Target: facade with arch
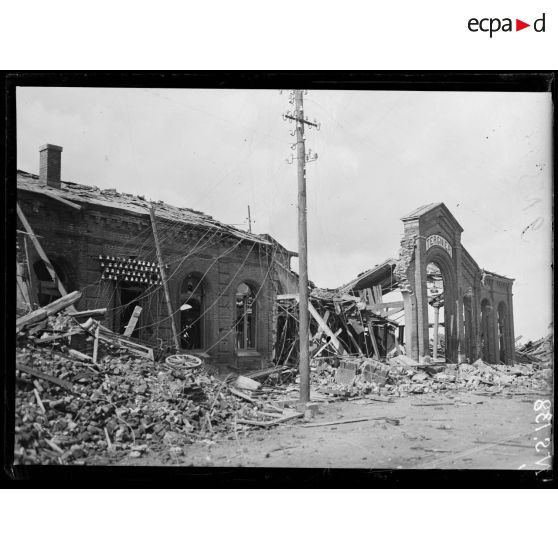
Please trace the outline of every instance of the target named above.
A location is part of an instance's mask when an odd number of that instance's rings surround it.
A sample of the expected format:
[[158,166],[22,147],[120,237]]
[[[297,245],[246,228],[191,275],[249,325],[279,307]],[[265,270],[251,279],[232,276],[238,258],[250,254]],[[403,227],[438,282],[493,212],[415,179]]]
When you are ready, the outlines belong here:
[[436,203],[421,207],[402,218],[404,226],[404,235],[401,242],[400,257],[394,267],[394,272],[403,296],[405,329],[405,344],[408,355],[421,362],[428,362],[431,357],[429,346],[431,324],[429,320],[428,308],[432,301],[427,290],[427,266],[434,263],[440,271],[444,286],[443,306],[444,314],[443,325],[445,344],[445,360],[452,363],[472,362],[480,358],[490,363],[514,363],[514,332],[512,286],[514,280],[480,268],[461,243],[462,227],[443,203]]

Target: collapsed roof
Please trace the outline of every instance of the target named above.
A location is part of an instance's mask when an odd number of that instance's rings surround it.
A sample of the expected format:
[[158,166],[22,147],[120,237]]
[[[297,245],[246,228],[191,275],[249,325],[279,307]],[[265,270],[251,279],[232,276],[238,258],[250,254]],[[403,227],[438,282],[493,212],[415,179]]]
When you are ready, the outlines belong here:
[[[114,189],[101,189],[95,186],[89,186],[66,181],[60,181],[60,188],[44,185],[39,185],[39,176],[18,169],[17,174],[17,190],[57,198],[79,204],[86,204],[111,208],[142,215],[149,215],[151,203],[142,196],[118,192]],[[170,221],[183,223],[206,229],[217,229],[226,235],[268,246],[276,245],[282,248],[283,247],[268,235],[257,235],[220,222],[205,213],[188,208],[178,208],[162,201],[152,202],[159,218],[166,219]]]

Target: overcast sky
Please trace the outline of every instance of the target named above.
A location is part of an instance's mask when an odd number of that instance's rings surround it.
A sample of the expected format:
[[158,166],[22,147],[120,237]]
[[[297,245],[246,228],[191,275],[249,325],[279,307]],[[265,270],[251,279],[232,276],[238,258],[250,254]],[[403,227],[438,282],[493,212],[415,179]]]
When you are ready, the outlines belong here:
[[[309,91],[304,98],[306,116],[321,122],[321,130],[307,130],[307,146],[320,157],[307,168],[309,278],[322,287],[337,287],[389,257],[396,257],[403,228],[400,218],[420,205],[443,201],[464,229],[462,243],[481,267],[514,278],[515,334],[533,340],[547,334],[552,317],[551,264],[551,137],[552,107],[549,93],[504,93]],[[51,143],[63,146],[61,179],[137,194],[206,212],[221,221],[247,228],[247,205],[251,206],[254,233],[269,233],[289,249],[297,250],[297,164],[289,164],[292,125],[280,116],[291,108],[288,91],[256,90],[197,90],[49,88],[17,88],[18,169],[38,173],[40,144]]]

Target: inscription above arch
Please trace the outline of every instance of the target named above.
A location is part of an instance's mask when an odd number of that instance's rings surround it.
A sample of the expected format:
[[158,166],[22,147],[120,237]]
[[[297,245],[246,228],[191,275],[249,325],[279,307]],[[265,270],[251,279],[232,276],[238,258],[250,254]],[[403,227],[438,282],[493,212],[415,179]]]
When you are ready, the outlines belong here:
[[427,251],[434,246],[438,246],[442,248],[453,258],[453,250],[451,245],[442,235],[434,234],[427,237],[426,242],[426,249]]

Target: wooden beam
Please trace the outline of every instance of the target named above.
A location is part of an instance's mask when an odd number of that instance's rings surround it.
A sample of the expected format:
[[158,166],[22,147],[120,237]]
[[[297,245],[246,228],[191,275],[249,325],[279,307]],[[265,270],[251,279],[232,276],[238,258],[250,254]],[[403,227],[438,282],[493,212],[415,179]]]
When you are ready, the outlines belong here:
[[125,336],[129,337],[132,333],[135,328],[143,308],[139,306],[135,306],[132,314],[123,334]]
[[379,303],[371,305],[367,305],[366,310],[373,311],[383,310],[385,309],[392,308],[403,309],[404,305],[403,301],[397,302],[391,302]]
[[[42,247],[39,241],[35,235],[32,228],[20,207],[18,203],[16,207],[17,211],[17,214],[30,237],[37,252],[45,264],[47,270],[61,295],[65,297],[68,293],[60,280],[49,259]],[[75,307],[71,306],[71,310],[76,311]]]
[[375,355],[376,355],[377,360],[380,360],[380,354],[374,333],[373,325],[371,321],[368,322],[368,327],[369,333],[372,343]]
[[73,308],[73,303],[81,297],[81,292],[75,291],[58,299],[43,307],[17,319],[16,322],[16,328],[20,328],[43,320],[47,317],[52,315],[68,307]]
[[312,358],[316,358],[328,345],[332,344],[332,341],[335,336],[335,340],[337,335],[342,331],[342,328],[340,328],[335,334],[334,336],[330,338],[330,340],[320,347],[320,348],[312,357]]
[[81,206],[77,204],[63,198],[52,192],[46,190],[42,190],[41,193],[66,205],[72,208],[77,210],[81,210]]
[[105,314],[107,310],[107,308],[99,308],[101,309],[88,310],[76,312],[68,312],[68,315],[73,317],[76,318],[82,318],[94,316],[101,316]]
[[95,330],[94,337],[93,358],[93,363],[96,364],[97,362],[98,353],[99,335],[99,328],[98,324]]
[[385,317],[386,318],[391,315],[396,314],[402,311],[402,308],[397,308],[382,312],[380,315],[381,317]]
[[278,300],[298,300],[298,294],[280,294],[276,296],[277,301]]
[[[318,329],[312,339],[313,340],[319,337],[323,330],[323,329],[320,324],[318,327]],[[328,309],[324,315],[322,319],[326,324],[331,312]]]
[[180,342],[175,323],[170,297],[167,279],[157,232],[154,207],[150,203],[150,215],[153,233],[158,261],[163,287],[171,329],[176,350],[180,352]]
[[324,321],[310,301],[308,301],[308,307],[311,315],[322,328],[325,333],[332,338],[331,342],[335,347],[341,355],[343,353],[343,349],[341,344],[334,333]]
[[21,273],[21,265],[22,264],[18,263],[18,272],[16,277],[18,286],[24,301],[27,306],[29,312],[32,310],[32,306],[28,289],[27,284]]
[[17,361],[16,365],[16,369],[40,379],[48,381],[66,389],[73,392],[73,385],[66,381],[44,373],[38,371],[31,367],[21,363]]

